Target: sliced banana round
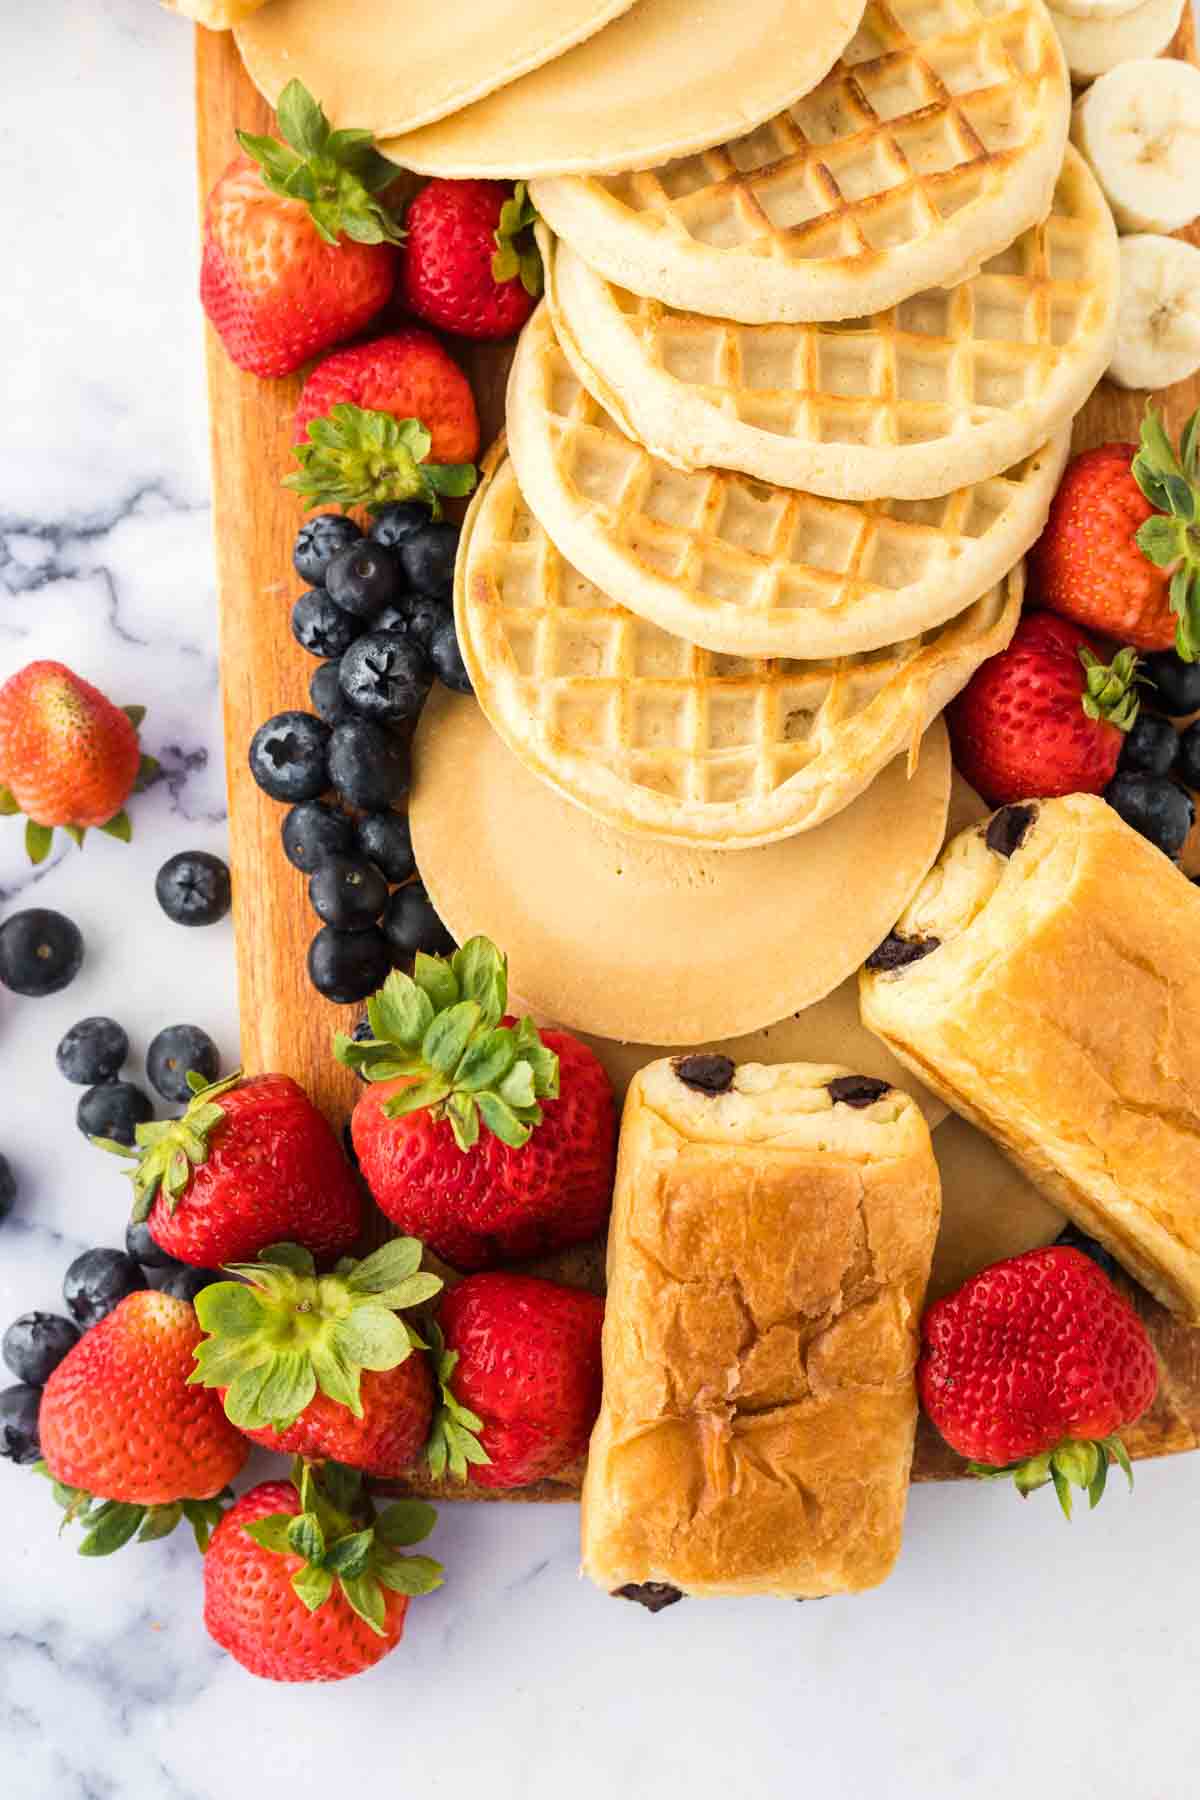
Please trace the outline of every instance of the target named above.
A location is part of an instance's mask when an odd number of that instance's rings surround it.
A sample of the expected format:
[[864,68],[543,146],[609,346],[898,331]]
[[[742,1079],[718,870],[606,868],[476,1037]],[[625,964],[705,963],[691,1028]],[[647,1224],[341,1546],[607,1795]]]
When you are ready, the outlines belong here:
[[1137,8],[1143,0],[1047,0],[1050,12],[1055,19],[1060,15],[1070,18],[1085,20],[1109,20],[1121,17]]
[[1122,232],[1174,233],[1200,215],[1200,68],[1171,58],[1146,58],[1125,63],[1098,78],[1074,106],[1071,137],[1091,166]]
[[1187,0],[1143,0],[1133,8],[1117,16],[1076,18],[1054,9],[1051,15],[1063,48],[1072,78],[1078,83],[1091,80],[1130,60],[1157,57],[1170,44],[1179,27]]
[[1111,379],[1127,389],[1161,389],[1185,379],[1200,370],[1200,250],[1181,240],[1158,234],[1136,234],[1120,240],[1120,299],[1116,350],[1108,372]]

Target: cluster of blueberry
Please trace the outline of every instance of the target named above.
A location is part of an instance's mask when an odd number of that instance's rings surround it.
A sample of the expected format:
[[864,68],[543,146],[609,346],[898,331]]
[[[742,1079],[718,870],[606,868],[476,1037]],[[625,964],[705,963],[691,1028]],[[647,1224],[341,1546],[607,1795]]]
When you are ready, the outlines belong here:
[[[153,1102],[143,1088],[118,1077],[130,1051],[126,1032],[114,1019],[99,1016],[82,1019],[70,1028],[57,1046],[56,1061],[60,1072],[68,1081],[87,1088],[77,1104],[76,1119],[80,1130],[88,1137],[103,1137],[132,1147],[137,1125],[153,1118]],[[185,1105],[193,1098],[186,1078],[193,1071],[210,1084],[219,1076],[219,1056],[215,1043],[203,1029],[187,1023],[164,1028],[151,1040],[146,1057],[146,1074],[151,1086],[167,1102]]]
[[1178,858],[1195,822],[1195,803],[1189,790],[1200,791],[1200,719],[1180,731],[1172,721],[1200,713],[1200,664],[1183,662],[1172,650],[1143,656],[1140,667],[1145,703],[1124,742],[1117,771],[1104,796],[1130,827],[1138,831],[1174,860]]

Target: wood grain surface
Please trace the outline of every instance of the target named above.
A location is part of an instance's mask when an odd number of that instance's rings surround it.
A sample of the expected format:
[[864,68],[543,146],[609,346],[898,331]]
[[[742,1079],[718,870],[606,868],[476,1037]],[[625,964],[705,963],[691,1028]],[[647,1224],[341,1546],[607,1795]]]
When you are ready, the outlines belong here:
[[[247,771],[247,746],[258,724],[285,708],[309,709],[307,683],[316,664],[294,642],[289,627],[289,607],[302,586],[291,567],[291,546],[304,509],[279,483],[291,466],[291,422],[301,381],[262,382],[233,368],[210,329],[206,341],[226,752],[243,1063],[248,1070],[288,1072],[305,1087],[339,1129],[352,1111],[358,1084],[331,1056],[332,1033],[352,1025],[360,1009],[331,1007],[308,984],[304,960],[316,924],[306,902],[305,879],[285,860],[278,837],[284,810],[261,794]],[[196,31],[196,110],[200,203],[236,151],[235,127],[261,132],[273,129],[271,112],[242,71],[231,34]],[[1200,1332],[1181,1327],[1139,1291],[1135,1297],[1153,1333],[1164,1372],[1156,1407],[1126,1438],[1135,1457],[1167,1454],[1200,1447]],[[1137,435],[1145,397],[1103,383],[1075,425],[1076,448]],[[475,385],[486,443],[501,426],[509,349],[459,344],[454,349]],[[580,1471],[574,1468],[559,1480],[507,1495],[418,1483],[412,1488],[444,1498],[557,1500],[577,1497]],[[922,1421],[914,1467],[916,1481],[961,1478],[963,1465]],[[592,1286],[601,1280],[598,1247],[553,1259],[539,1271]],[[1200,377],[1163,395],[1168,421],[1175,430],[1200,402]],[[1189,8],[1170,54],[1195,60],[1194,22]],[[388,1234],[388,1224],[375,1214],[372,1242]],[[1200,833],[1194,864],[1200,868]]]

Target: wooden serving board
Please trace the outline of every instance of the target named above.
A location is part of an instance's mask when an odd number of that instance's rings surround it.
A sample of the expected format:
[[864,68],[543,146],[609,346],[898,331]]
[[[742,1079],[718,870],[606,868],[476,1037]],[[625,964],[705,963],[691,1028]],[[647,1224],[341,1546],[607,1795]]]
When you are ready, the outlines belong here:
[[[304,509],[279,483],[291,466],[291,422],[300,387],[299,378],[266,383],[236,370],[210,329],[206,341],[228,789],[243,1063],[249,1070],[287,1072],[304,1086],[340,1130],[356,1100],[357,1082],[331,1056],[332,1033],[352,1026],[360,1008],[335,1008],[316,995],[306,979],[305,956],[315,928],[301,875],[286,861],[278,840],[283,810],[261,793],[248,773],[247,748],[256,726],[282,709],[309,709],[307,686],[314,664],[292,639],[287,615],[300,586],[291,564],[291,546]],[[263,133],[275,129],[270,110],[243,72],[231,34],[196,30],[196,102],[200,205],[236,150],[235,127]],[[1133,1456],[1152,1456],[1200,1448],[1200,1333],[1180,1326],[1138,1290],[1135,1297],[1152,1330],[1164,1370],[1155,1409],[1126,1437]],[[1112,439],[1136,439],[1145,398],[1102,383],[1075,425],[1076,449]],[[509,348],[457,343],[454,348],[475,386],[486,444],[502,426]],[[923,1421],[913,1473],[917,1481],[962,1477],[963,1465]],[[423,1488],[447,1498],[542,1500],[575,1498],[580,1470],[570,1470],[559,1480],[503,1496],[475,1488]],[[599,1284],[601,1259],[597,1249],[560,1256],[542,1270],[561,1279]],[[1174,431],[1200,403],[1200,376],[1162,397]],[[1194,21],[1189,7],[1170,54],[1196,61]],[[375,1239],[388,1235],[388,1224],[376,1215]]]

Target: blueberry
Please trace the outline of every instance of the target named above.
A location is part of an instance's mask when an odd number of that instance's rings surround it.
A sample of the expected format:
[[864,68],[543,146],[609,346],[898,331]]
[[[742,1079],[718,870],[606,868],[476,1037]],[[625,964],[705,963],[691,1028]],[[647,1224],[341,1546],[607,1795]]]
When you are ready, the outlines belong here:
[[381,987],[391,969],[392,960],[387,941],[378,928],[350,932],[340,931],[325,925],[312,940],[307,959],[308,972],[313,985],[325,998],[346,1005],[363,1000]]
[[59,1070],[69,1082],[89,1086],[109,1081],[117,1076],[128,1055],[129,1047],[127,1034],[119,1024],[110,1018],[101,1016],[85,1018],[73,1025],[60,1041],[56,1051],[56,1062]]
[[132,1147],[136,1142],[135,1127],[153,1118],[153,1107],[149,1097],[138,1087],[124,1080],[94,1085],[81,1096],[76,1111],[76,1121],[81,1132],[88,1137],[101,1137]]
[[328,763],[331,785],[347,803],[367,812],[386,810],[403,797],[409,786],[409,761],[407,751],[381,726],[363,719],[353,719],[333,728]]
[[1161,777],[1171,775],[1179,752],[1179,738],[1175,728],[1169,721],[1141,712],[1124,739],[1118,765],[1121,771],[1135,771]]
[[447,954],[455,948],[454,940],[439,919],[422,884],[416,881],[397,890],[392,896],[383,918],[383,931],[394,955],[407,960],[421,951],[431,955]]
[[68,1311],[83,1330],[88,1330],[132,1293],[146,1288],[147,1283],[141,1267],[123,1251],[107,1248],[96,1248],[83,1253],[72,1262],[64,1275],[63,1295]]
[[6,1218],[12,1210],[17,1196],[17,1183],[8,1159],[4,1154],[0,1152],[0,1220]]
[[410,601],[402,601],[402,603],[386,606],[372,623],[372,631],[396,632],[402,635],[409,635]]
[[1139,672],[1154,692],[1157,703],[1164,712],[1174,717],[1184,716],[1200,710],[1200,662],[1186,663],[1173,651],[1162,651],[1145,655],[1141,660]]
[[309,881],[309,898],[314,911],[323,922],[339,931],[353,932],[367,929],[377,922],[388,901],[388,887],[384,876],[368,861],[353,856],[328,859],[314,872]]
[[370,540],[364,540],[338,553],[326,570],[326,591],[337,606],[359,619],[371,620],[386,606],[395,602],[403,591],[404,583],[399,554],[389,547]]
[[83,962],[84,946],[78,927],[63,914],[45,908],[33,908],[13,914],[0,927],[0,983],[18,994],[30,997],[42,997],[61,991],[76,977]]
[[1056,1245],[1070,1247],[1080,1251],[1092,1259],[1112,1280],[1119,1275],[1119,1266],[1115,1258],[1100,1244],[1073,1224],[1069,1224],[1056,1241]]
[[147,1220],[135,1221],[131,1219],[125,1228],[125,1252],[143,1268],[157,1269],[173,1266],[175,1259],[162,1249],[151,1235]]
[[452,618],[437,627],[430,642],[429,655],[434,671],[443,684],[453,691],[466,694],[473,692],[472,684],[461,654],[453,619]]
[[147,1077],[154,1089],[167,1101],[186,1105],[194,1097],[186,1078],[190,1071],[200,1075],[208,1085],[217,1080],[219,1072],[219,1053],[211,1037],[198,1026],[179,1024],[162,1029],[149,1044],[146,1060]]
[[373,632],[358,639],[341,658],[339,678],[344,696],[357,713],[381,723],[398,724],[407,722],[417,717],[429,690],[431,675],[428,665],[419,648],[403,635],[393,632]]
[[22,1466],[36,1462],[40,1455],[38,1423],[41,1396],[39,1388],[24,1385],[15,1385],[0,1391],[0,1456]]
[[253,776],[260,788],[275,800],[290,803],[317,797],[329,786],[326,763],[331,728],[314,715],[294,710],[276,715],[259,727],[250,743],[249,764]]
[[324,801],[310,800],[301,803],[288,812],[282,830],[282,841],[285,854],[292,865],[309,875],[323,862],[331,857],[352,854],[355,842],[355,828],[352,820],[344,813]]
[[399,885],[409,880],[416,868],[412,847],[410,826],[407,817],[389,811],[369,814],[357,823],[357,845],[362,854],[382,871],[389,883]]
[[1178,765],[1175,772],[1179,781],[1192,790],[1200,790],[1200,720],[1187,728],[1178,738]]
[[322,658],[339,658],[363,630],[362,622],[338,607],[323,590],[311,590],[299,596],[293,606],[291,617],[292,634],[301,647],[310,654]]
[[1177,858],[1191,830],[1195,815],[1194,801],[1186,791],[1170,780],[1136,772],[1119,772],[1105,790],[1104,797],[1124,821],[1170,857]]
[[430,521],[404,539],[398,551],[405,582],[414,593],[447,599],[452,592],[459,535],[458,527],[446,521]]
[[322,663],[314,672],[309,683],[310,700],[316,714],[328,725],[332,726],[354,716],[342,692],[339,680],[339,668],[337,660]]
[[393,503],[383,508],[376,517],[370,529],[369,535],[375,542],[394,548],[430,523],[430,513],[428,507],[419,501]]
[[323,586],[329,564],[336,555],[360,540],[363,533],[350,517],[336,513],[323,513],[307,520],[300,527],[293,549],[293,563],[300,577],[314,586]]
[[207,851],[186,851],[172,856],[159,869],[155,884],[156,898],[164,913],[175,923],[189,927],[202,927],[217,923],[229,913],[231,902],[231,880],[229,866],[219,857]]
[[193,1304],[198,1293],[213,1283],[229,1279],[219,1271],[198,1268],[176,1262],[170,1268],[165,1278],[159,1285],[159,1291]]
[[9,1325],[0,1344],[3,1360],[19,1381],[37,1387],[44,1386],[54,1370],[79,1339],[79,1329],[72,1321],[60,1315],[35,1311],[20,1316]]
[[453,623],[453,616],[450,608],[445,602],[425,596],[414,598],[409,609],[407,629],[409,637],[428,655],[434,637],[445,625]]

